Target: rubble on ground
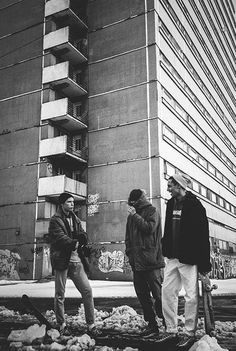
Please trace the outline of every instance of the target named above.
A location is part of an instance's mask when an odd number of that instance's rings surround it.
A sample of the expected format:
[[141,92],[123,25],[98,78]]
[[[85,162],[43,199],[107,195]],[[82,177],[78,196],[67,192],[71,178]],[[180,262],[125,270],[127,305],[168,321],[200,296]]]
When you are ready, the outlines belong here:
[[[122,349],[105,346],[100,346],[96,345],[94,340],[86,333],[87,329],[85,321],[84,309],[83,304],[75,315],[66,315],[66,322],[68,329],[72,331],[70,336],[61,335],[56,328],[56,323],[55,314],[53,310],[48,311],[44,314],[46,318],[54,328],[47,331],[45,325],[40,326],[36,324],[32,325],[27,329],[23,330],[12,330],[8,337],[10,345],[10,350],[15,351],[32,351],[37,350],[56,351],[65,350],[78,351],[82,350],[105,351],[121,350]],[[104,332],[112,330],[118,335],[126,334],[139,335],[146,324],[142,315],[138,314],[134,309],[125,305],[114,308],[109,312],[95,309],[95,320],[96,326]],[[218,351],[222,350],[217,341],[228,338],[236,338],[236,322],[225,322],[215,321],[215,338],[211,338],[205,335],[204,322],[204,318],[199,318],[196,335],[198,340],[190,351]],[[35,317],[29,314],[22,315],[18,312],[8,309],[0,305],[0,321],[7,317],[19,321],[35,321]],[[179,333],[183,333],[185,319],[182,315],[178,317],[178,329]],[[162,324],[162,320],[157,318],[157,321],[161,332],[165,330]],[[127,346],[123,351],[133,351],[137,350]]]
[[208,335],[206,335],[201,338],[201,339],[194,343],[194,345],[188,350],[191,351],[228,351],[228,350],[224,348],[224,349],[219,345],[216,338],[215,337],[211,337]]

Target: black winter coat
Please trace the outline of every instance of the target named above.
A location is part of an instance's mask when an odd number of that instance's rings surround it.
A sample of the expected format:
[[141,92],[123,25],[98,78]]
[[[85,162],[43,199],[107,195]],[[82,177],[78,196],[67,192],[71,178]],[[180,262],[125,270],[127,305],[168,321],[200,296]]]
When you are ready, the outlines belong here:
[[160,216],[155,207],[152,206],[150,202],[149,203],[143,195],[135,206],[137,214],[129,215],[127,219],[125,244],[126,246],[126,254],[129,258],[129,262],[133,270],[142,271],[151,270],[164,267],[164,259],[162,255],[161,242],[161,225]]
[[50,245],[50,253],[52,268],[58,270],[63,270],[67,269],[70,261],[71,253],[75,248],[77,242],[79,242],[78,253],[84,266],[85,271],[88,272],[88,264],[86,259],[83,253],[82,247],[87,244],[87,236],[86,232],[82,228],[81,222],[77,216],[73,213],[71,214],[73,219],[74,231],[73,238],[70,230],[69,225],[67,221],[64,213],[60,208],[57,213],[54,214],[50,220],[49,226],[48,241]]
[[[186,264],[197,265],[199,272],[209,272],[211,269],[210,256],[209,227],[205,209],[200,202],[192,192],[187,191],[184,201],[180,223],[180,232],[179,255],[178,259],[182,263]],[[172,197],[167,204],[164,234],[162,242],[163,255],[169,258],[172,258],[172,218],[174,202]]]

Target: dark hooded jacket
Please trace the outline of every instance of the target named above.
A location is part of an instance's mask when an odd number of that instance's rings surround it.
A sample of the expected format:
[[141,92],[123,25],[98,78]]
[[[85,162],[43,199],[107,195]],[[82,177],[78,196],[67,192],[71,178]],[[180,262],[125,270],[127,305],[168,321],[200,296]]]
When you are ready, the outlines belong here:
[[[187,190],[183,205],[183,207],[180,221],[179,246],[179,253],[178,258],[180,262],[186,264],[197,265],[199,272],[209,272],[211,269],[210,256],[209,227],[205,209],[195,195],[191,192]],[[174,198],[171,198],[167,203],[166,215],[164,233],[162,240],[163,255],[168,258],[172,258],[173,247],[172,234],[172,219],[174,202]]]
[[68,268],[69,263],[72,251],[75,250],[76,244],[79,241],[78,253],[84,266],[85,271],[88,272],[88,264],[82,250],[83,246],[87,244],[87,236],[86,232],[82,228],[81,222],[77,216],[72,212],[71,214],[73,222],[73,235],[71,232],[70,227],[67,220],[65,215],[61,208],[59,208],[58,212],[54,214],[50,220],[49,227],[49,231],[47,240],[50,245],[50,253],[52,268],[58,270],[64,270]]
[[151,270],[164,267],[164,259],[162,255],[161,242],[161,225],[160,216],[155,207],[153,207],[143,194],[135,204],[136,214],[132,215],[130,214],[127,219],[125,245],[126,243],[126,254],[129,258],[129,262],[133,270],[142,271]]

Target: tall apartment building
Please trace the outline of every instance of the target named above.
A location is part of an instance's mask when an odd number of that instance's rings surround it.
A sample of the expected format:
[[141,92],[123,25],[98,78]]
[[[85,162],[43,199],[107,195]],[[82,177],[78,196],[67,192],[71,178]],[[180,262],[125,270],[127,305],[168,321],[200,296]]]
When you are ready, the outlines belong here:
[[92,248],[91,279],[131,279],[131,271],[124,254],[124,241],[128,194],[134,188],[144,188],[150,200],[159,210],[164,221],[166,201],[169,197],[166,190],[168,176],[176,172],[186,173],[191,180],[189,186],[205,206],[209,220],[213,262],[217,276],[221,264],[224,277],[236,274],[236,117],[235,112],[236,40],[235,3],[231,0],[158,0],[91,0],[87,2],[79,0],[22,0],[17,2],[0,0],[0,74],[1,78],[0,103],[1,196],[0,201],[0,254],[3,259],[0,275],[25,278],[38,278],[50,272],[48,249],[43,240],[50,216],[56,211],[57,197],[63,191],[69,191],[75,196],[79,215],[88,233]]

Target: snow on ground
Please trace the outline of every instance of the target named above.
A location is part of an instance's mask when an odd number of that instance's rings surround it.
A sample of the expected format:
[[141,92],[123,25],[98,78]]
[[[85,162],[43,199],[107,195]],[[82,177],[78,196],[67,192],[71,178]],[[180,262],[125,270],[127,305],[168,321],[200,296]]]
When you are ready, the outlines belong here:
[[[25,293],[32,297],[54,297],[54,281],[44,282],[42,283],[34,281],[12,281],[0,280],[0,298],[9,297],[7,298],[20,297]],[[107,298],[126,297],[136,297],[136,296],[132,282],[116,281],[108,281],[92,280],[90,282],[93,290],[93,294],[94,298],[102,298],[109,297]],[[226,280],[211,280],[212,284],[218,284],[218,290],[213,290],[212,294],[215,295],[232,295],[232,294],[236,295],[236,279],[230,279]],[[78,292],[73,283],[70,279],[68,279],[66,289],[66,297],[69,298],[78,297]],[[184,291],[182,288],[180,295],[184,295]]]

